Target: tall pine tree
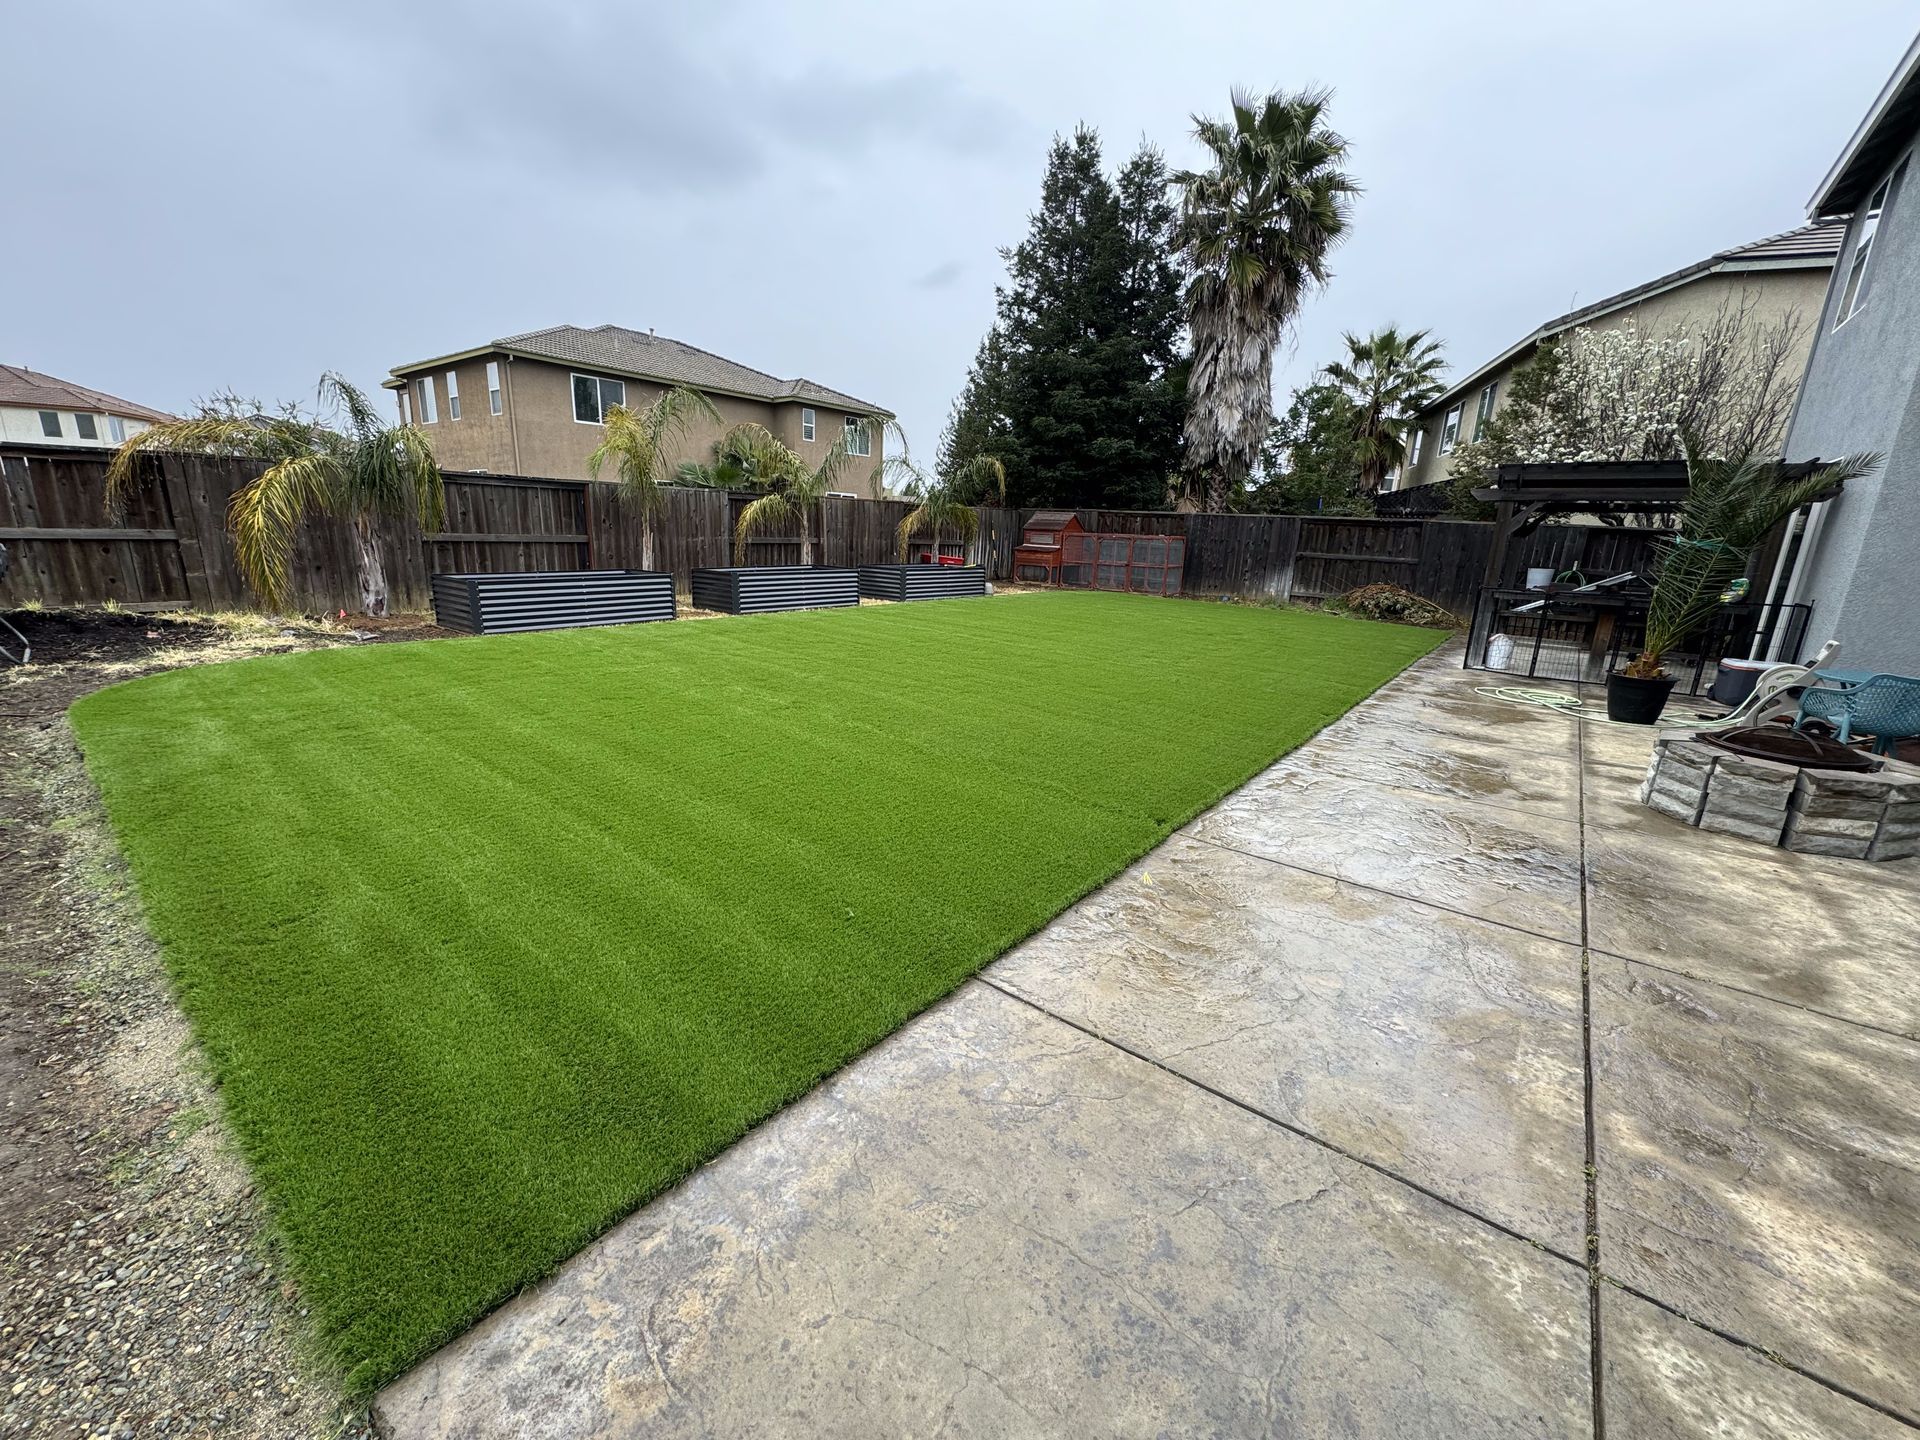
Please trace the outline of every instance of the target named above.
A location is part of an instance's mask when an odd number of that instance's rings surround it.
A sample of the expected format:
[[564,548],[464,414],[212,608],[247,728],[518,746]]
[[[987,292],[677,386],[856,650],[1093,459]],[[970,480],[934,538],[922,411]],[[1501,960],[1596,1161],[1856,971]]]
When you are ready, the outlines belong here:
[[1098,134],[1082,126],[1070,139],[1056,138],[1050,151],[1041,202],[1023,242],[1003,254],[1009,279],[997,292],[996,324],[983,342],[941,440],[940,465],[947,472],[977,454],[994,454],[1007,466],[1009,501],[1017,505],[1154,506],[1165,502],[1168,478],[1178,471],[1183,399],[1181,279],[1170,238],[1176,214],[1167,197],[1167,172],[1160,154],[1144,145],[1111,181],[1104,172]]

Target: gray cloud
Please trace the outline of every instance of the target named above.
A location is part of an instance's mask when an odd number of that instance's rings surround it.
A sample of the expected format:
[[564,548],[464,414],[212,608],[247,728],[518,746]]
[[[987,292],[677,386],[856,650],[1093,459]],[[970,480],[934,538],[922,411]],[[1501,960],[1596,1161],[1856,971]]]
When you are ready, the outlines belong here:
[[950,260],[935,266],[918,276],[912,283],[921,290],[941,290],[953,288],[964,272],[966,267],[958,260]]

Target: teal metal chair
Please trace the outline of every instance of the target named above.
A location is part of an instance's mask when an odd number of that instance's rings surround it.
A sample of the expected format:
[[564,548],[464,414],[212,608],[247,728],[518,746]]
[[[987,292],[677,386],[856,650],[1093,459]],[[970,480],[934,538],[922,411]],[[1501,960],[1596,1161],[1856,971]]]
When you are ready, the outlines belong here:
[[1793,726],[1797,732],[1810,718],[1836,726],[1836,737],[1843,743],[1851,743],[1855,732],[1875,736],[1874,753],[1889,756],[1896,741],[1920,736],[1920,678],[1889,674],[1875,674],[1858,684],[1835,687],[1823,685],[1810,687],[1803,692]]

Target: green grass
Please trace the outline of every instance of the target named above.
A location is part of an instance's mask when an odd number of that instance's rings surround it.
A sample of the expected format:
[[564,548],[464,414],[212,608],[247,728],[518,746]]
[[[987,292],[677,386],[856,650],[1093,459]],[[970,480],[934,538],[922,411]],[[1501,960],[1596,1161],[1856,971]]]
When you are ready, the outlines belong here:
[[863,1050],[1431,648],[1437,633],[1299,613],[1110,595],[1054,594],[316,652],[175,671],[97,692],[71,712],[174,978],[277,1219],[322,1336],[356,1390],[388,1378]]

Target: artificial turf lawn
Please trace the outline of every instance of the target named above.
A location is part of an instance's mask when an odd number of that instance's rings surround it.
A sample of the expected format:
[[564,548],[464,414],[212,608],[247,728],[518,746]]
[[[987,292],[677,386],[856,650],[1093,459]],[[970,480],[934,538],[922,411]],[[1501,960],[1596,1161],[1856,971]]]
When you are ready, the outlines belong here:
[[324,1338],[357,1389],[385,1380],[900,1024],[1438,643],[1434,632],[1300,613],[1118,595],[1048,594],[324,651],[174,671],[96,692],[70,712],[179,992],[212,1063]]

